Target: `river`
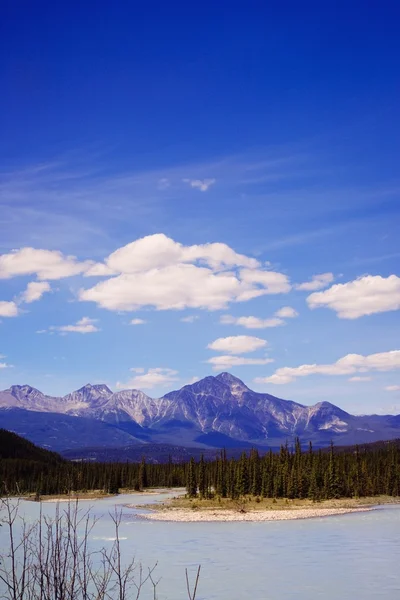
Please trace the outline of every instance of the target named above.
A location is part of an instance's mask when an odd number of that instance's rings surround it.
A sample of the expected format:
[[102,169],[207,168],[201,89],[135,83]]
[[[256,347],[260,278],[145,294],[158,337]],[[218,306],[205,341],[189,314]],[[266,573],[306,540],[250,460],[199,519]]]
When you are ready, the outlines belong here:
[[[124,514],[120,532],[125,560],[134,556],[147,567],[158,561],[157,573],[161,580],[158,590],[158,600],[186,600],[185,567],[194,576],[197,565],[202,564],[202,569],[197,600],[378,600],[398,600],[400,596],[400,507],[381,507],[371,512],[305,520],[256,523],[231,522],[189,523],[158,522],[142,520],[136,516],[140,510],[123,507]],[[113,498],[83,502],[99,520],[92,534],[91,544],[96,548],[112,543],[113,531],[109,512],[116,504],[122,507],[126,504],[146,504],[165,500],[165,495],[123,495]],[[31,522],[38,516],[39,504],[32,502],[21,502],[21,513]],[[42,503],[44,513],[50,516],[55,513],[55,503]],[[5,527],[0,529],[0,548],[5,549]]]

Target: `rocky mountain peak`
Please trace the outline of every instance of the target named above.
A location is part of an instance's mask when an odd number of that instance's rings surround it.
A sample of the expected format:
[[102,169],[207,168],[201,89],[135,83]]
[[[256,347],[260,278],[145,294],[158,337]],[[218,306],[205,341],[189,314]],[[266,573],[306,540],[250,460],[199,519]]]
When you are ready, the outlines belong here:
[[106,394],[110,395],[113,393],[108,387],[106,384],[92,384],[88,383],[78,390],[76,391],[79,392],[88,392],[95,391],[101,394]]
[[21,399],[30,398],[34,398],[38,396],[43,396],[42,392],[31,386],[26,384],[22,385],[13,385],[10,389],[10,393],[16,398]]
[[230,388],[232,395],[238,398],[242,397],[243,393],[249,391],[249,388],[238,378],[234,376],[227,372],[223,372],[218,375],[214,378],[216,379]]

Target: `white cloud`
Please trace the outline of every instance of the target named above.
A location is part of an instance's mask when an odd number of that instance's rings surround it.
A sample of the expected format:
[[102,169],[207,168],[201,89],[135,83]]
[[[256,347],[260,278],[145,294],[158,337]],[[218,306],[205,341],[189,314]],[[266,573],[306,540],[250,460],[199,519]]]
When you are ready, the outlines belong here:
[[285,274],[260,269],[260,264],[256,259],[239,254],[225,244],[215,243],[201,245],[185,246],[162,234],[155,234],[135,241],[117,250],[105,260],[105,266],[118,275],[97,284],[91,288],[80,291],[79,298],[83,301],[92,301],[109,310],[136,310],[142,307],[151,306],[159,310],[194,308],[213,310],[225,308],[230,302],[244,301],[261,295],[285,293],[290,290],[289,280]]
[[234,317],[230,315],[223,315],[220,319],[220,324],[233,324],[237,325],[242,326],[248,329],[262,329],[275,327],[286,324],[284,320],[279,318],[262,319],[254,316],[250,316]]
[[160,269],[165,267],[199,262],[216,270],[234,267],[247,267],[252,269],[260,266],[256,259],[239,254],[223,243],[211,243],[200,245],[185,246],[160,233],[138,239],[118,249],[106,258],[105,263],[112,272],[128,274],[148,272],[153,269]]
[[199,319],[199,316],[197,315],[188,315],[190,316],[183,317],[179,320],[182,322],[187,323],[192,323]]
[[193,376],[188,382],[186,385],[190,385],[195,383],[201,379],[197,376]]
[[242,335],[237,336],[232,336],[224,338],[219,338],[208,345],[208,348],[217,351],[227,352],[230,354],[243,354],[255,351],[266,346],[267,345],[267,341],[257,337]]
[[[179,372],[168,368],[152,368],[143,374],[141,368],[139,374],[132,378],[126,383],[117,382],[117,388],[122,389],[130,388],[147,389],[151,389],[155,387],[164,387],[179,380],[176,376]],[[130,371],[137,373],[137,369],[134,368]]]
[[350,380],[348,381],[353,382],[358,382],[371,381],[372,379],[372,377],[366,376],[355,376],[348,379]]
[[57,331],[61,333],[65,333],[74,332],[82,334],[94,333],[101,330],[94,324],[98,321],[96,319],[92,319],[88,317],[84,317],[72,325],[54,326],[48,328],[52,331]]
[[212,369],[217,371],[224,370],[228,370],[233,367],[253,365],[265,365],[274,362],[274,360],[270,358],[246,358],[241,356],[225,355],[221,355],[208,359],[206,362],[213,365]]
[[391,275],[386,278],[379,276],[374,276],[368,275],[344,284],[337,284],[323,292],[311,294],[307,299],[307,303],[311,309],[322,307],[327,307],[337,312],[339,318],[348,319],[355,319],[367,315],[383,312],[397,310],[400,308],[400,278],[395,275]]
[[213,178],[207,179],[189,179],[185,178],[182,182],[188,183],[191,187],[199,190],[202,192],[206,192],[216,181],[217,180]]
[[400,391],[400,385],[389,385],[384,388],[385,391],[393,392],[394,391]]
[[38,300],[42,297],[44,293],[51,291],[51,287],[49,283],[45,281],[35,282],[28,283],[26,290],[22,293],[20,297],[20,301],[27,303],[31,303]]
[[0,279],[6,279],[18,276],[36,274],[39,280],[54,280],[81,274],[94,264],[92,261],[78,262],[75,256],[65,256],[60,252],[26,247],[7,254],[0,255]]
[[263,377],[255,379],[256,384],[257,383],[287,384],[300,377],[304,377],[316,374],[319,375],[329,375],[333,376],[342,375],[348,375],[373,371],[390,371],[400,369],[400,350],[394,351],[385,352],[365,356],[357,354],[348,354],[332,364],[305,364],[298,367],[285,367],[277,369],[274,374],[268,377]]
[[101,277],[113,275],[118,274],[108,266],[102,263],[93,263],[83,273],[85,277]]
[[134,368],[131,368],[130,371],[136,373],[144,373],[145,371],[146,370],[142,367],[138,367]]
[[135,318],[130,321],[130,325],[134,325],[135,326],[145,324],[147,323],[147,321],[143,319],[139,318]]
[[0,316],[3,317],[14,317],[18,315],[18,307],[16,303],[12,301],[0,301]]
[[[12,368],[14,366],[4,362],[0,362],[0,369]],[[0,360],[5,359],[6,357],[5,355],[1,354],[0,355]]]
[[296,284],[294,287],[299,290],[306,291],[314,291],[322,289],[330,284],[334,279],[333,273],[327,272],[329,273],[325,273],[312,276],[311,281],[305,282],[300,284]]
[[284,318],[294,318],[298,316],[298,312],[293,308],[289,306],[284,306],[275,313],[276,318],[277,317]]
[[246,300],[259,295],[270,294],[277,294],[290,292],[291,287],[288,278],[285,274],[266,270],[254,269],[242,269],[240,272],[240,277],[243,282],[252,286],[249,290],[245,290],[242,295],[238,300]]

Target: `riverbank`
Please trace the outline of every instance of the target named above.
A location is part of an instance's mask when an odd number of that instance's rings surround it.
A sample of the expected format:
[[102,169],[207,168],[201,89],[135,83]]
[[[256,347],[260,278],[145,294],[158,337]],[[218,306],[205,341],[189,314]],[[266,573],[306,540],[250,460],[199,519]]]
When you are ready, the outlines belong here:
[[258,511],[243,513],[226,510],[219,510],[204,512],[198,512],[179,509],[173,509],[165,512],[157,511],[151,513],[140,515],[141,519],[156,521],[185,522],[236,522],[240,521],[249,522],[259,522],[289,520],[317,518],[341,515],[349,513],[360,512],[368,512],[375,509],[372,507],[359,508],[337,509],[299,509],[280,511]]
[[[81,501],[84,500],[100,500],[115,497],[116,499],[120,495],[133,495],[131,496],[156,495],[177,492],[177,488],[173,490],[164,488],[160,489],[152,489],[154,488],[141,491],[130,489],[120,489],[119,494],[114,494],[106,493],[102,490],[93,490],[85,492],[71,492],[67,494],[45,495],[40,496],[40,502],[73,502],[77,500]],[[37,498],[35,494],[31,494],[27,496],[24,496],[24,500],[31,501],[37,501]]]
[[340,515],[356,512],[367,512],[375,509],[378,505],[387,504],[398,504],[400,499],[386,496],[340,499],[315,502],[308,500],[269,499],[249,498],[241,500],[220,499],[204,500],[190,499],[181,497],[172,499],[167,503],[162,503],[158,505],[147,505],[146,507],[150,512],[140,515],[143,519],[155,521],[190,522],[237,521],[271,521],[316,518]]

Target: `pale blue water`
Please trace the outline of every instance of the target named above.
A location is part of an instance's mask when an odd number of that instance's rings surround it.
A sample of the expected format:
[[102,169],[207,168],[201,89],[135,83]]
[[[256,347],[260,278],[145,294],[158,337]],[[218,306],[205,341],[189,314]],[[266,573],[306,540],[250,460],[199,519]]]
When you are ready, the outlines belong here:
[[[124,518],[120,532],[125,559],[135,557],[148,567],[158,562],[158,574],[161,578],[158,596],[159,600],[185,600],[186,596],[184,574],[186,566],[194,576],[197,564],[203,565],[197,600],[367,600],[371,599],[398,600],[400,596],[400,508],[388,507],[369,512],[327,518],[293,521],[253,523],[173,523],[138,520],[133,509],[124,508]],[[92,545],[97,548],[112,543],[113,531],[108,511],[116,505],[128,503],[142,504],[165,499],[165,496],[121,496],[84,504],[92,507],[92,513],[101,518],[92,536]],[[35,503],[24,502],[20,507],[29,520],[37,517],[39,506]],[[43,504],[45,513],[51,515],[55,510],[55,504]],[[4,548],[4,528],[0,528],[0,546]]]

